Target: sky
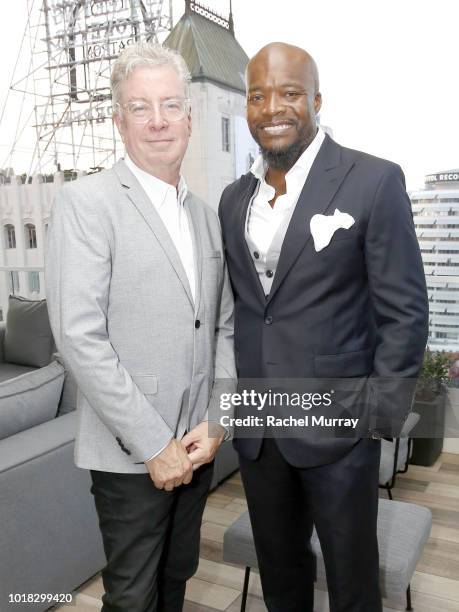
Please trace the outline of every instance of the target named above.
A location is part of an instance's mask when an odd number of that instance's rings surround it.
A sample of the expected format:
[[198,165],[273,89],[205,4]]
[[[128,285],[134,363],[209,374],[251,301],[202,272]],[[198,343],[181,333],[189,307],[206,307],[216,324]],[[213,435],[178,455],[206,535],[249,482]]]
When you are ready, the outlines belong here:
[[[266,43],[278,40],[301,46],[310,52],[318,63],[323,101],[321,121],[332,128],[335,139],[341,144],[395,161],[404,169],[409,190],[422,188],[425,174],[459,167],[459,38],[457,31],[459,20],[459,0],[319,0],[232,0],[236,37],[250,58]],[[8,9],[0,23],[0,117],[18,54],[27,18],[27,0],[0,0],[0,7]],[[0,168],[10,147],[20,104],[10,96],[0,124]],[[205,0],[205,4],[224,15],[228,12],[229,0]],[[173,0],[174,22],[183,14],[184,0]],[[24,69],[27,54],[24,49],[19,58],[19,68]],[[26,160],[33,145],[31,141],[23,149]]]

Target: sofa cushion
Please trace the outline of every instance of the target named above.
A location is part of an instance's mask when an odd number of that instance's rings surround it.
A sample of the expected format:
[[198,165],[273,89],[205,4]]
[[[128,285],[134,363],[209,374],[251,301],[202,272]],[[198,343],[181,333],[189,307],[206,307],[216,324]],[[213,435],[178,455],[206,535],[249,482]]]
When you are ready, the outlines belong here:
[[37,368],[34,367],[18,365],[10,363],[0,363],[0,383],[19,376],[26,373],[31,371],[35,371]]
[[65,371],[62,365],[57,362],[53,362],[43,368],[37,369],[4,382],[0,384],[0,440],[44,422],[53,419],[56,415],[64,378]]
[[22,297],[9,295],[9,299],[4,346],[4,361],[20,365],[38,367],[43,367],[49,364],[54,347],[54,342],[48,316],[46,300],[31,300]]

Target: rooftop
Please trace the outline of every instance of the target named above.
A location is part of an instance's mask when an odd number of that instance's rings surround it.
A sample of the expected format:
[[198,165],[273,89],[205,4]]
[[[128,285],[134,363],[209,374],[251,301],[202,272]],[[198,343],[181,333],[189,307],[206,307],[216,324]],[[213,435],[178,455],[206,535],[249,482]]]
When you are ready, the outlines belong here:
[[184,58],[190,71],[193,81],[206,80],[245,93],[244,71],[249,58],[234,36],[234,31],[231,11],[228,20],[200,4],[186,0],[186,11],[164,42],[165,46],[177,50]]

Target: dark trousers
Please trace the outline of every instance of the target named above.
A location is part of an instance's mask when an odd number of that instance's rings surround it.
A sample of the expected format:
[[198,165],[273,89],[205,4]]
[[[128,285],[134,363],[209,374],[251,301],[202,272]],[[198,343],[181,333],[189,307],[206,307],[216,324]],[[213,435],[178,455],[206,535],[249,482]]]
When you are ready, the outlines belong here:
[[213,464],[202,466],[194,473],[192,482],[169,492],[157,489],[148,474],[126,474],[91,471],[92,486],[107,562],[102,574],[104,589],[102,612],[182,612],[186,582],[196,571],[198,564],[201,520],[212,477]]
[[240,459],[241,473],[248,503],[265,602],[269,612],[313,612],[315,561],[309,543],[314,523],[321,544],[326,570],[331,612],[382,612],[382,607],[379,586],[379,562],[377,541],[378,477],[380,454],[380,442],[372,439],[362,439],[343,457],[332,464],[309,468],[297,468],[290,465],[281,454],[274,439],[265,439],[257,460]]

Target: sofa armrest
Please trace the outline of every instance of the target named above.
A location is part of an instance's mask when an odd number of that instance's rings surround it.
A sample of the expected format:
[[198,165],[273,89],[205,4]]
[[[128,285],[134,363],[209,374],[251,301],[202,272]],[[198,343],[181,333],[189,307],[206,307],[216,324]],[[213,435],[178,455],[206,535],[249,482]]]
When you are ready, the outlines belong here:
[[51,420],[8,437],[0,441],[0,479],[3,472],[19,467],[29,461],[36,460],[65,446],[73,443],[75,438],[76,428],[76,413],[70,413]]
[[[77,468],[73,460],[76,425],[76,413],[70,413],[0,441],[0,486],[2,501],[0,505],[0,590],[0,610],[8,609],[8,593],[67,593],[71,592],[101,569],[106,563],[93,499],[90,492],[91,481],[88,471]],[[15,612],[25,612],[30,609],[30,604],[19,603],[14,605]],[[48,602],[33,604],[35,612],[49,607]]]
[[4,341],[6,330],[6,322],[1,320],[0,325],[0,363],[4,363]]

